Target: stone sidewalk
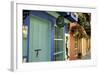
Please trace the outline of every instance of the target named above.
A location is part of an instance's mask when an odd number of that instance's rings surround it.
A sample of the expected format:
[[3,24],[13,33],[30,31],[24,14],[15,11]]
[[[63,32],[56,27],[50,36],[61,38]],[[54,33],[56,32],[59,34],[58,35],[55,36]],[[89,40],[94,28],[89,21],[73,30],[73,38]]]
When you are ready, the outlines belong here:
[[91,52],[87,53],[87,55],[83,56],[82,57],[83,61],[85,59],[91,59],[91,53],[89,53]]

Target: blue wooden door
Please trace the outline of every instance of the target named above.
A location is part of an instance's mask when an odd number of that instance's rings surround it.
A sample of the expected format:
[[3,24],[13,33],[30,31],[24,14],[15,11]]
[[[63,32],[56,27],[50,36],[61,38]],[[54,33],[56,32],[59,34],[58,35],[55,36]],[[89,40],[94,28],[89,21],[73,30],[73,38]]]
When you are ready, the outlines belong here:
[[50,58],[51,48],[51,24],[50,26],[49,21],[42,18],[37,17],[33,16],[30,16],[30,25],[29,29],[30,27],[29,34],[30,32],[29,41],[29,62],[36,62],[41,61],[39,62],[44,61],[50,61],[51,57]]

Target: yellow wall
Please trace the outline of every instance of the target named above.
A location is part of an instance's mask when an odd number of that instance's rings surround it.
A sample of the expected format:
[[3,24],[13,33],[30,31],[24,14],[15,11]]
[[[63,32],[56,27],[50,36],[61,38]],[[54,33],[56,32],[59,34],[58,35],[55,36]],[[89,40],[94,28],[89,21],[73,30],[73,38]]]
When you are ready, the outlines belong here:
[[88,39],[83,37],[81,40],[82,40],[82,56],[85,56],[90,50],[91,43],[90,42],[90,38],[88,38]]
[[86,38],[83,37],[82,40],[82,56],[85,56],[86,54],[87,46],[87,42]]

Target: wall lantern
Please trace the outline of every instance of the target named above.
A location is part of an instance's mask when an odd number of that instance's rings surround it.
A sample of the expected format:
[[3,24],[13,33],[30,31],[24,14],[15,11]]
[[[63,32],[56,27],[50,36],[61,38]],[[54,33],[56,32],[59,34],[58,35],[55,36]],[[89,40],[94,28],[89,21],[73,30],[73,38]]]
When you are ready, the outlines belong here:
[[22,34],[24,39],[28,38],[27,37],[28,31],[28,26],[24,25],[22,27]]
[[56,20],[56,25],[61,28],[62,26],[63,28],[65,24],[64,21],[64,17],[62,16],[58,16],[58,18]]

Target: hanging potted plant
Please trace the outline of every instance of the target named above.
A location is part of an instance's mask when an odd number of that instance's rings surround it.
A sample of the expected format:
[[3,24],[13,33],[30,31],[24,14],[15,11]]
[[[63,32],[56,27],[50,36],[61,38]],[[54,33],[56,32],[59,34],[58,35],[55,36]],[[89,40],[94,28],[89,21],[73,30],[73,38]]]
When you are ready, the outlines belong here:
[[74,37],[78,35],[79,34],[78,30],[76,30],[73,35]]

